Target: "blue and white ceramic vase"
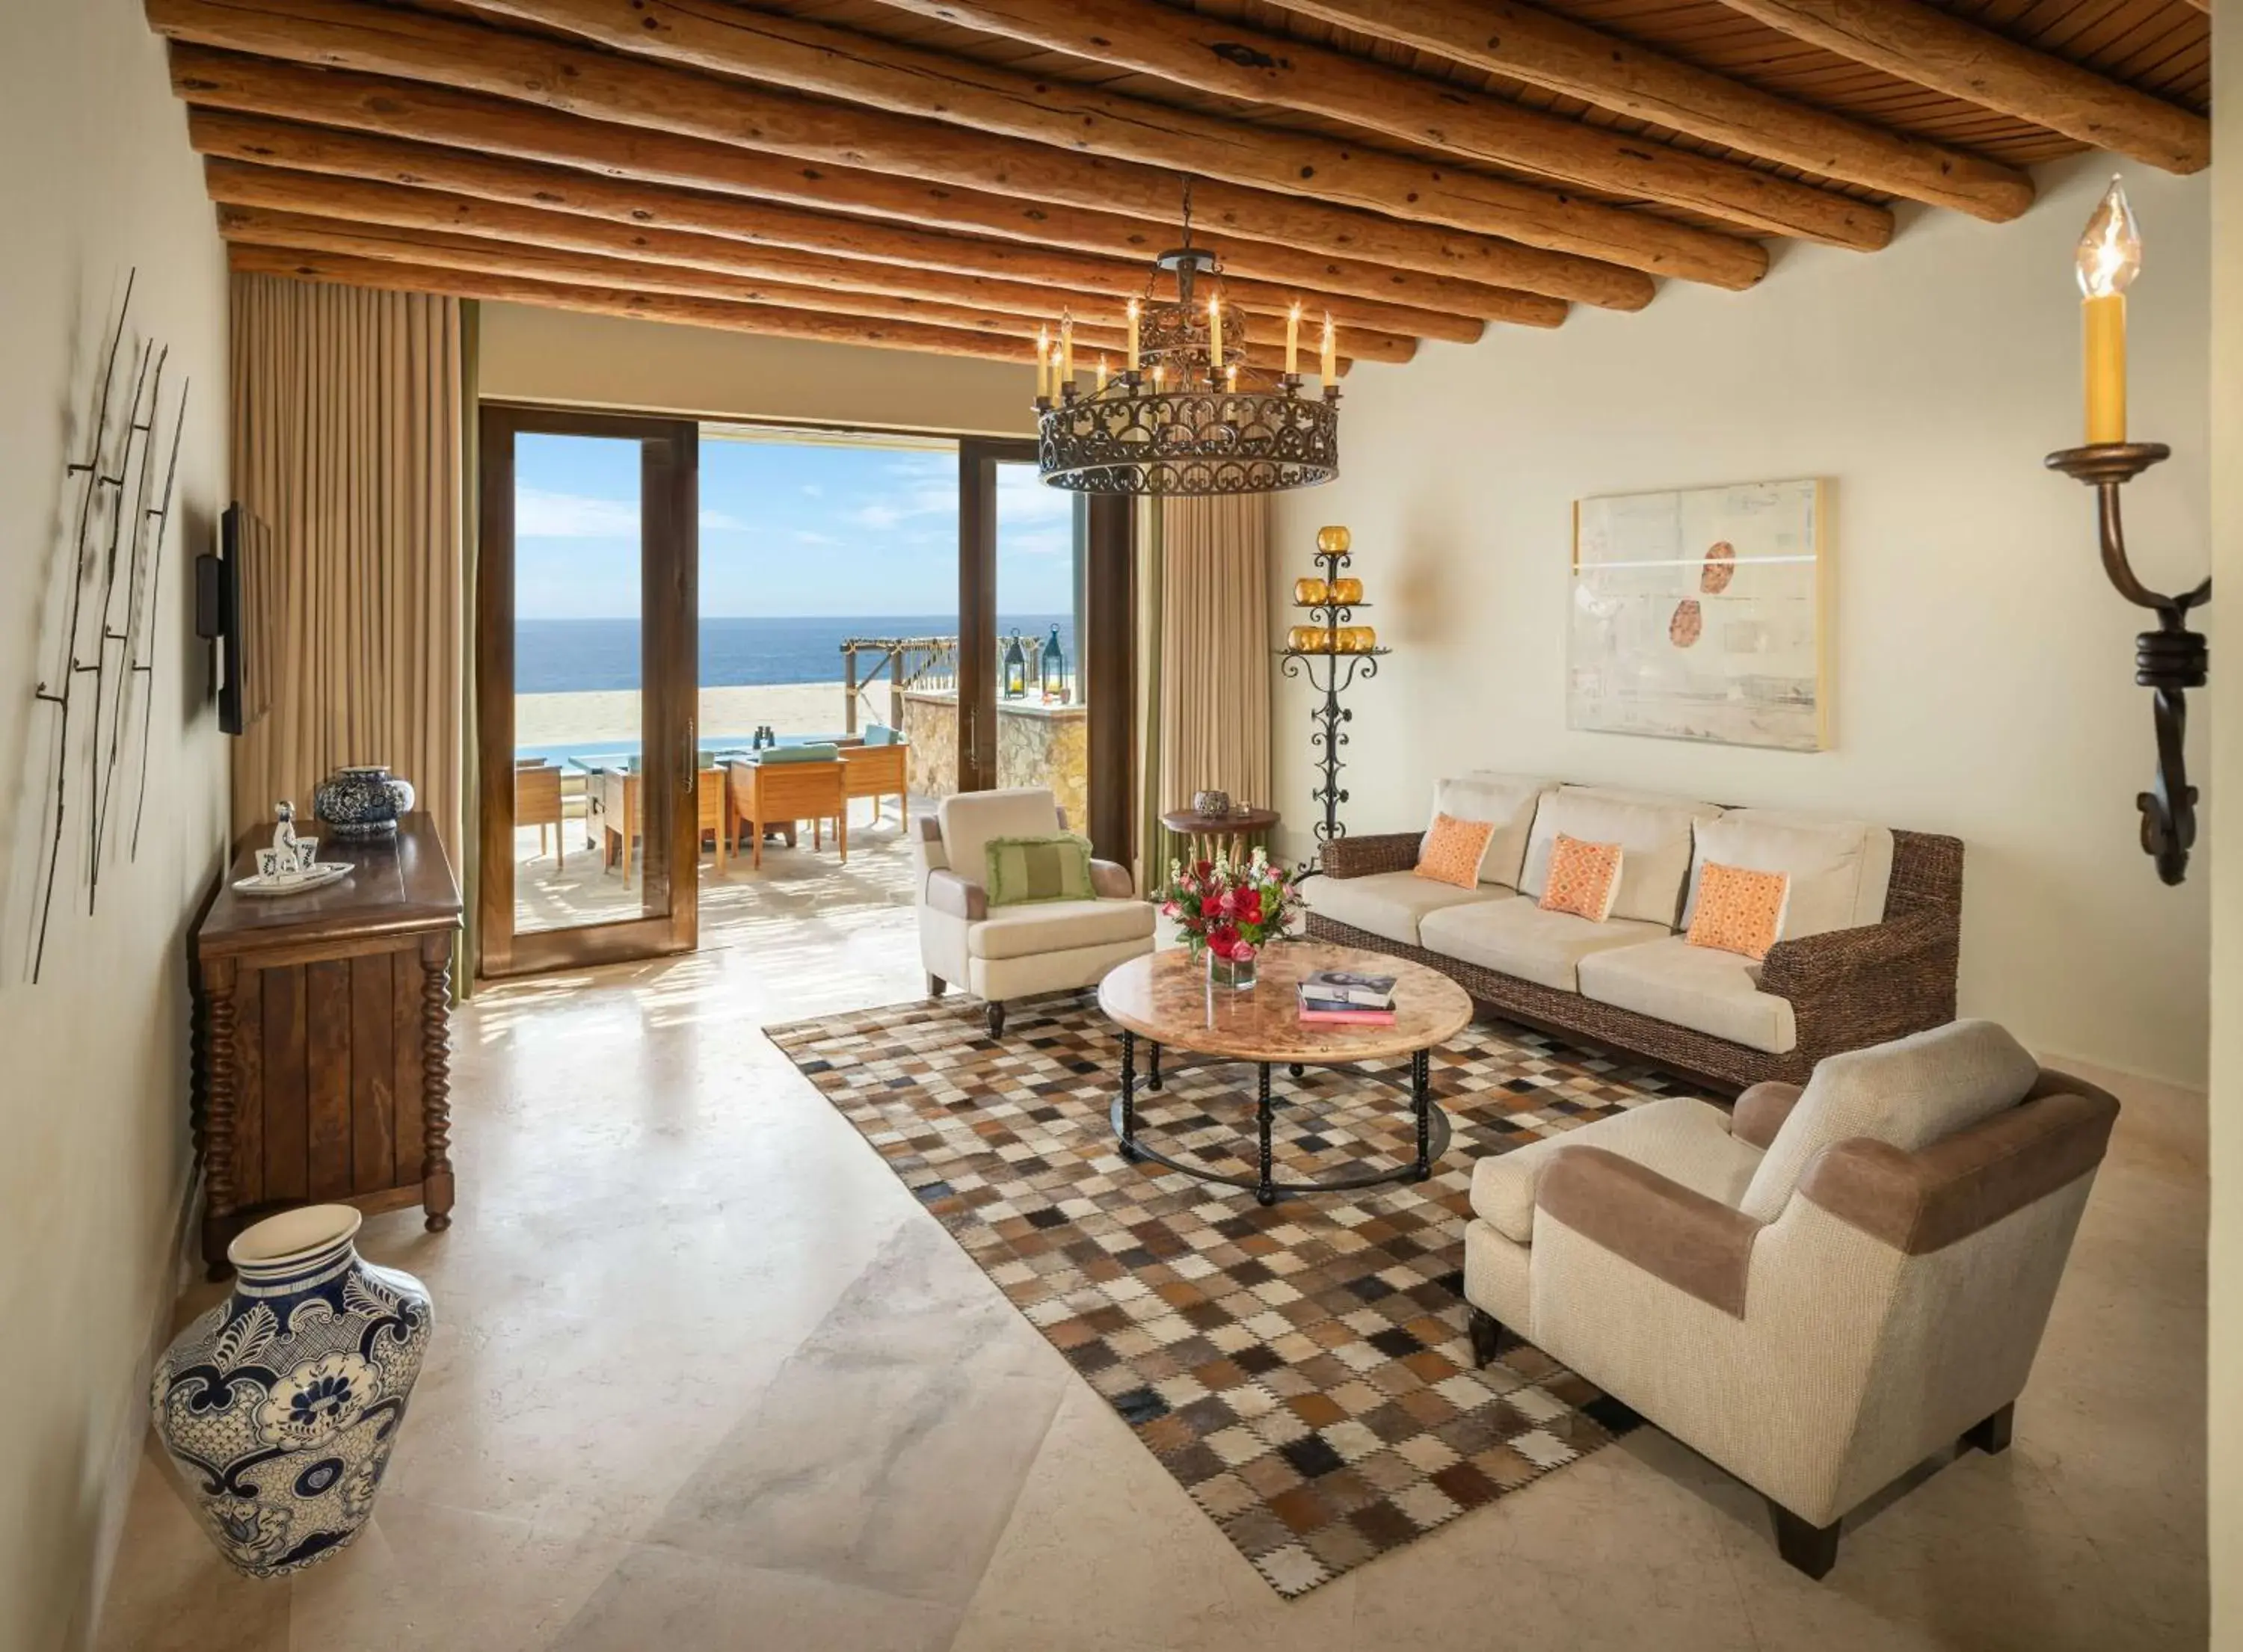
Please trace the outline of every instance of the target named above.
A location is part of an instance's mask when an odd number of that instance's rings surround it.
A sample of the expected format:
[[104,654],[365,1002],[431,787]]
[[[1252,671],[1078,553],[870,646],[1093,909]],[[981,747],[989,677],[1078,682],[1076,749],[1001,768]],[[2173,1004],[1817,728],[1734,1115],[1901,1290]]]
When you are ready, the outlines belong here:
[[195,1320],[167,1349],[154,1375],[152,1403],[156,1430],[179,1469],[203,1525],[220,1552],[240,1571],[259,1578],[286,1575],[320,1561],[350,1543],[368,1518],[426,1353],[433,1323],[430,1296],[412,1275],[363,1263],[352,1244],[362,1218],[354,1207],[329,1205],[295,1209],[246,1229],[228,1248],[238,1277],[231,1299]]
[[387,765],[364,765],[339,768],[314,789],[314,812],[320,820],[328,823],[337,836],[347,838],[384,837],[394,834],[398,816],[412,809],[416,797],[410,782],[392,776]]

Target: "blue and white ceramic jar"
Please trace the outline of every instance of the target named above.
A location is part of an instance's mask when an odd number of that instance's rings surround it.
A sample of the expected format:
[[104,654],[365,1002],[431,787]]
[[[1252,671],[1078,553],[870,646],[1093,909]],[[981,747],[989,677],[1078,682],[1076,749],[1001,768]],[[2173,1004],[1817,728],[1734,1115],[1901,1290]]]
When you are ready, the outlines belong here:
[[350,1206],[327,1205],[293,1210],[245,1230],[228,1248],[238,1277],[230,1299],[197,1320],[169,1346],[154,1375],[152,1402],[157,1432],[179,1469],[203,1526],[225,1557],[246,1575],[274,1577],[302,1568],[347,1546],[368,1519],[434,1326],[429,1295],[412,1275],[363,1263],[352,1244],[362,1218]]
[[398,816],[412,809],[416,797],[410,782],[392,776],[386,765],[365,765],[340,768],[314,789],[314,810],[318,817],[330,825],[337,836],[348,838],[383,837],[394,834]]

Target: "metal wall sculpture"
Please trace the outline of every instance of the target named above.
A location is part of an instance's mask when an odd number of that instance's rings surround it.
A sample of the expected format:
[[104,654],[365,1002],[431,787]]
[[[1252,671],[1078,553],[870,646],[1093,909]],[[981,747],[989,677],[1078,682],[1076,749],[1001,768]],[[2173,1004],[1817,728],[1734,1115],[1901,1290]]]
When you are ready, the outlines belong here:
[[[40,661],[53,668],[35,685],[35,703],[53,708],[54,729],[28,973],[35,984],[43,970],[66,834],[81,835],[87,913],[96,911],[103,863],[123,836],[128,859],[136,859],[145,809],[151,740],[150,695],[158,650],[155,624],[189,385],[180,384],[166,440],[159,431],[166,405],[167,346],[153,339],[137,339],[131,351],[129,395],[119,395],[137,271],[130,275],[102,353],[101,377],[91,393],[82,455],[67,462],[64,480],[71,531],[60,635],[41,648]],[[126,785],[134,794],[130,836],[125,838],[118,804]]]

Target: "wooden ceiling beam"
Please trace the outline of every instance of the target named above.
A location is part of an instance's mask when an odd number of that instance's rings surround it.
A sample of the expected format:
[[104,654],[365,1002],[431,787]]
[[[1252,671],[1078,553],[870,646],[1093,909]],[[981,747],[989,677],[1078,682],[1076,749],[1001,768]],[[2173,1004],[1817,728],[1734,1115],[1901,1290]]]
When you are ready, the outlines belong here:
[[[1174,170],[1081,155],[947,124],[804,97],[433,16],[343,0],[146,0],[151,24],[165,36],[235,51],[480,92],[657,134],[668,132],[826,166],[895,173],[928,183],[1165,222],[1176,212],[1186,179]],[[1620,265],[1269,191],[1205,183],[1196,195],[1202,229],[1367,261],[1630,309],[1649,302],[1654,288],[1647,273]],[[1735,281],[1765,268],[1766,252],[1752,244],[1712,236]]]
[[[2036,192],[2030,175],[1990,159],[1785,97],[1516,0],[1280,0],[1287,10],[1586,101],[1603,108],[1809,171],[1997,222],[2015,218],[2031,205]],[[1260,73],[1289,83],[1303,72],[1290,48]],[[1211,26],[1215,20],[1181,15]]]
[[[892,7],[1214,94],[1321,116],[1423,147],[1717,217],[1752,232],[1807,238],[1858,250],[1876,250],[1889,243],[1892,216],[1881,206],[1744,165],[1548,114],[1391,65],[1149,0],[883,0]],[[547,0],[475,0],[508,12],[546,10]],[[677,11],[695,12],[698,0],[677,0]]]
[[[1100,163],[1130,162],[1195,175],[1196,204],[1203,218],[1223,224],[1233,187],[1288,194],[1327,205],[1344,205],[1735,289],[1751,286],[1766,273],[1768,252],[1755,243],[1551,189],[1283,128],[1257,125],[1050,79],[798,18],[725,5],[718,0],[470,0],[473,10],[577,35],[633,58],[833,99],[1061,151]],[[537,59],[556,48],[517,38],[515,82],[535,93],[581,97],[582,83],[557,81]],[[906,151],[866,158],[887,170],[912,171],[924,161]],[[731,98],[733,84],[704,82]],[[646,111],[640,118],[663,124],[662,111]]]
[[2083,143],[2178,173],[2200,171],[2211,158],[2211,127],[2207,118],[2092,71],[1913,0],[1724,0],[1731,7],[1776,30],[1903,79],[2058,131]]
[[[424,140],[449,154],[519,159],[546,168],[542,194],[565,198],[551,204],[576,211],[582,178],[628,191],[635,220],[683,228],[708,227],[671,218],[666,185],[723,198],[762,200],[906,223],[1001,241],[1116,257],[1142,266],[1177,237],[1175,225],[837,166],[817,165],[664,132],[641,131],[476,93],[174,44],[171,49],[173,88],[191,104],[191,135],[199,121],[242,119],[283,130],[269,115],[317,125],[290,124],[285,157],[277,135],[255,140],[241,128],[230,129],[240,141],[271,144],[273,156],[229,150],[245,159],[277,158],[305,170],[355,171],[372,151],[354,149],[354,140]],[[1394,304],[1468,318],[1537,325],[1556,299],[1505,287],[1226,235],[1219,248],[1232,274],[1282,286]],[[1653,283],[1639,272],[1585,263],[1604,307],[1635,309],[1649,299]],[[490,193],[452,173],[444,185],[468,193]]]
[[[326,131],[253,117],[199,109],[190,113],[190,142],[208,158],[212,198],[293,211],[321,212],[320,191],[332,188],[359,205],[334,214],[441,228],[455,221],[475,232],[522,235],[547,245],[609,250],[747,272],[742,260],[772,248],[789,259],[813,254],[843,261],[854,285],[868,277],[899,291],[907,270],[1000,279],[1046,296],[1029,313],[1048,313],[1054,292],[1081,311],[1085,300],[1112,308],[1146,287],[1148,265],[985,238],[972,238],[715,196],[700,196],[402,140]],[[1247,311],[1281,315],[1293,301],[1351,327],[1462,343],[1476,342],[1485,327],[1479,319],[1230,278],[1228,295]],[[1519,319],[1532,325],[1557,325],[1567,312],[1563,301],[1517,294]],[[463,221],[480,207],[487,229]]]
[[[1017,316],[900,296],[836,292],[537,248],[509,247],[473,237],[407,230],[307,215],[222,205],[218,211],[220,232],[231,245],[253,245],[503,279],[784,308],[817,315],[946,328],[1009,342],[1025,360],[1033,361],[1034,329]],[[1126,339],[1120,328],[1078,326],[1078,371],[1088,376],[1099,353],[1120,354]],[[1270,346],[1249,346],[1242,353],[1249,359],[1268,359]]]
[[[960,313],[987,317],[1025,336],[1088,296],[1061,287],[764,248],[677,231],[644,230],[408,186],[306,174],[212,159],[205,165],[211,196],[222,206],[221,225],[235,225],[277,214],[304,222],[323,220],[408,246],[425,239],[478,252],[474,267],[542,276],[572,264],[589,271],[576,279],[605,284],[772,302],[802,303],[806,293],[824,306],[909,319],[928,306],[943,306],[946,325],[960,325]],[[1342,334],[1351,356],[1400,363],[1415,354],[1413,339],[1371,329],[1349,327]],[[1097,327],[1107,316],[1115,345],[1122,339],[1119,307],[1110,301],[1077,311],[1080,325]],[[328,241],[306,244],[365,256],[371,249]]]
[[236,272],[378,289],[425,292],[832,343],[982,359],[1031,366],[1034,357],[1034,339],[980,333],[962,329],[761,304],[727,301],[610,286],[594,286],[236,240],[229,245],[229,266]]

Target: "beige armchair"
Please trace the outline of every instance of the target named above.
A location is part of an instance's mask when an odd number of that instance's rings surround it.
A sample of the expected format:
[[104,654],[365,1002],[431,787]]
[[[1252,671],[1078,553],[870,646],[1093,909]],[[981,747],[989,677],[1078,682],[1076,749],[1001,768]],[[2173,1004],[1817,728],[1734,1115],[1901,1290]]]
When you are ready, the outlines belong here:
[[1823,1059],[1804,1088],[1766,1083],[1745,1091],[1732,1113],[1693,1098],[1656,1101],[1476,1165],[1465,1280],[1475,1355],[1483,1365],[1519,1334],[1766,1496],[1784,1559],[1817,1579],[1834,1565],[1844,1514],[1936,1453],[1957,1446],[2002,1451],[2118,1105],[2093,1085],[2048,1071],[1993,1023],[1958,1022],[1891,1043]]
[[954,983],[985,1000],[990,1036],[1002,1036],[1007,999],[1096,984],[1112,967],[1153,950],[1155,917],[1150,903],[1135,899],[1128,870],[1105,860],[1091,862],[1094,899],[1037,901],[991,908],[985,886],[988,843],[999,838],[1042,836],[1066,829],[1066,817],[1047,788],[956,794],[943,800],[934,816],[922,820],[915,847],[918,927],[930,993],[938,996]]

